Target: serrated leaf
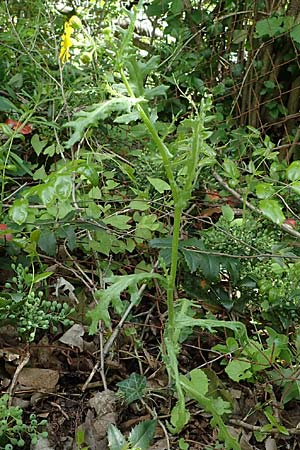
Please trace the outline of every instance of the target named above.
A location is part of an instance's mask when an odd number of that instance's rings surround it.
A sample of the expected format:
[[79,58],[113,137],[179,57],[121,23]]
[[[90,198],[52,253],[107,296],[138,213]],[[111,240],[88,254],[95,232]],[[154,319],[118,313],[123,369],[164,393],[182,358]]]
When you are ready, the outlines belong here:
[[155,434],[156,427],[157,421],[155,420],[148,420],[141,422],[133,428],[129,435],[128,439],[131,444],[132,448],[144,450],[148,450],[153,439]]
[[150,240],[150,242],[149,243],[151,247],[156,248],[166,248],[171,249],[172,245],[172,238],[157,238]]
[[297,161],[292,162],[289,166],[286,171],[287,177],[290,181],[296,181],[300,180],[300,161],[297,160]]
[[159,178],[157,178],[147,177],[147,178],[150,183],[159,193],[163,193],[163,192],[171,189],[168,183],[163,180]]
[[129,124],[130,122],[134,122],[141,118],[138,111],[133,111],[133,112],[125,114],[123,114],[117,117],[114,121],[116,123],[120,123]]
[[111,450],[122,450],[125,446],[126,442],[125,438],[115,425],[111,424],[110,424],[107,431],[107,435],[109,448]]
[[119,98],[114,98],[106,101],[102,103],[90,106],[87,110],[79,112],[75,114],[76,119],[65,124],[64,127],[70,127],[74,129],[74,131],[66,145],[67,148],[70,148],[83,137],[83,135],[86,129],[97,124],[97,122],[105,119],[110,116],[114,112],[119,112],[124,111],[129,113],[132,106],[140,101],[140,99],[136,99],[124,97]]
[[280,204],[279,204],[277,200],[268,199],[264,199],[259,202],[259,206],[264,215],[272,221],[277,224],[280,225],[284,222],[285,218],[284,214],[282,212],[282,208]]
[[28,211],[29,205],[27,199],[18,199],[16,200],[15,200],[12,206],[9,211],[9,215],[12,220],[19,225],[23,224],[26,220],[28,215]]
[[146,377],[136,373],[132,373],[127,379],[116,384],[119,388],[119,392],[125,400],[128,405],[135,401],[140,399],[144,396],[146,389]]
[[180,251],[183,255],[187,264],[188,267],[191,273],[193,273],[197,270],[201,263],[202,255],[196,252],[191,249],[187,249],[184,248],[180,249]]
[[273,196],[275,192],[275,190],[273,186],[271,184],[261,182],[263,183],[259,183],[255,186],[256,192],[257,197],[261,199],[267,199]]
[[203,274],[206,279],[211,281],[215,281],[219,278],[220,268],[220,264],[221,260],[218,256],[212,255],[202,254],[202,258],[200,260],[199,266]]
[[136,287],[139,282],[146,281],[154,278],[159,279],[164,283],[164,278],[160,275],[156,273],[139,273],[137,274],[119,276],[113,276],[105,279],[104,282],[112,285],[104,290],[100,290],[95,292],[96,299],[98,300],[97,306],[92,310],[87,312],[86,317],[91,320],[91,324],[89,328],[89,333],[94,335],[97,331],[99,321],[103,319],[105,326],[110,327],[110,318],[108,310],[110,304],[114,301],[122,302],[120,294],[130,288]]
[[251,364],[247,361],[237,360],[231,360],[227,366],[226,365],[225,371],[231,380],[238,382],[244,379],[248,379],[252,377],[252,373],[249,369],[251,368]]

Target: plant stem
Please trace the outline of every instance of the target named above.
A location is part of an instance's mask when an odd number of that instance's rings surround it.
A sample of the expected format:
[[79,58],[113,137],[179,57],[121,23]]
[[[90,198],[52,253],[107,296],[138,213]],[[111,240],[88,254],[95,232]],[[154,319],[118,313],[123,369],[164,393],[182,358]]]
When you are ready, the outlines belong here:
[[171,266],[170,273],[168,277],[167,286],[167,296],[168,318],[168,336],[172,344],[175,345],[178,343],[174,340],[175,323],[174,293],[176,286],[176,280],[178,260],[178,253],[180,234],[180,228],[182,213],[182,209],[181,205],[175,204],[174,215],[173,233],[172,238],[171,261]]

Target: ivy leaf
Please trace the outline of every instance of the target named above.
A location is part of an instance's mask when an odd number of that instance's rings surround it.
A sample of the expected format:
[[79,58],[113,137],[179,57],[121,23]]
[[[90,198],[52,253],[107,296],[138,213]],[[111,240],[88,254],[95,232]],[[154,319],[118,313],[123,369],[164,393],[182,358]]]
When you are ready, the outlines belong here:
[[9,215],[12,220],[19,225],[23,224],[26,220],[28,215],[28,209],[29,205],[27,199],[22,198],[24,199],[16,199],[13,204],[9,211]]
[[139,399],[143,398],[146,390],[146,377],[136,373],[132,373],[126,380],[116,383],[119,389],[119,393],[125,400],[128,405]]
[[47,144],[47,141],[45,140],[40,140],[40,138],[38,134],[34,134],[31,139],[31,144],[36,154],[39,156],[42,151]]
[[282,18],[280,17],[272,17],[270,18],[261,20],[257,22],[256,27],[256,32],[255,34],[257,38],[262,38],[260,37],[267,36],[272,37],[276,35],[281,33],[283,31],[282,26]]
[[300,43],[300,23],[297,23],[299,24],[293,26],[291,32],[290,30],[290,35],[293,40],[298,43]]
[[275,200],[266,199],[259,201],[259,205],[261,210],[267,218],[268,218],[275,223],[279,225],[280,225],[284,222],[285,218],[284,214],[282,212],[282,208],[278,202],[278,201]]
[[300,161],[297,160],[297,161],[292,162],[289,166],[286,171],[287,177],[290,181],[296,181],[300,180]]
[[153,440],[155,433],[157,421],[155,420],[147,420],[142,422],[141,422],[133,428],[129,435],[128,439],[131,444],[132,448],[144,450],[149,450],[152,439]]
[[224,217],[227,222],[232,222],[234,218],[234,212],[232,208],[228,205],[223,205],[221,209]]
[[56,252],[56,244],[57,244],[55,235],[53,231],[48,230],[44,230],[41,234],[39,239],[38,244],[41,250],[50,256],[55,256]]
[[72,181],[71,176],[59,176],[55,181],[54,185],[54,189],[57,196],[59,200],[63,201],[67,200],[70,196],[72,191]]
[[161,179],[157,178],[147,177],[148,180],[152,185],[159,193],[163,193],[163,192],[171,189],[168,183]]
[[45,186],[41,186],[41,190],[39,194],[40,197],[44,205],[50,205],[56,197],[54,187],[50,184],[46,184]]
[[128,221],[132,218],[130,216],[119,214],[121,215],[116,215],[109,217],[103,219],[103,221],[106,225],[110,225],[118,229],[123,230],[127,230],[131,228],[131,227],[132,226],[128,225]]
[[134,200],[132,201],[131,201],[128,207],[134,210],[140,211],[144,211],[149,209],[150,206],[146,200]]

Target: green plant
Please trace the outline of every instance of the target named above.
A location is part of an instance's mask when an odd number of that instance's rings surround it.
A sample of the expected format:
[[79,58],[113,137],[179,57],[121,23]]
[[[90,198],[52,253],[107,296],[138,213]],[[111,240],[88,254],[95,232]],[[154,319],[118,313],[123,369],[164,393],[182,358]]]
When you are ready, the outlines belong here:
[[36,292],[33,288],[34,284],[39,282],[51,275],[51,272],[46,272],[34,276],[29,273],[29,269],[19,264],[17,266],[13,264],[12,267],[16,275],[12,278],[11,283],[6,283],[6,292],[2,292],[0,299],[0,322],[4,323],[8,322],[16,325],[18,331],[27,341],[33,341],[36,333],[38,329],[45,330],[52,328],[53,332],[57,330],[57,325],[60,323],[65,326],[70,326],[73,322],[67,317],[75,311],[66,303],[61,303],[55,300],[52,301],[43,299],[44,293],[41,291]]
[[9,406],[9,402],[10,398],[8,394],[0,395],[0,450],[12,450],[16,448],[24,447],[26,443],[26,438],[29,438],[32,444],[37,443],[39,437],[47,437],[48,433],[45,431],[40,431],[40,429],[45,427],[48,421],[44,420],[38,422],[34,414],[30,415],[28,424],[25,423],[23,417],[23,410],[19,407]]
[[[174,433],[179,432],[189,420],[189,414],[185,406],[185,393],[194,398],[208,411],[213,415],[213,422],[219,426],[220,438],[225,440],[226,448],[236,450],[240,448],[235,439],[231,437],[221,417],[225,411],[225,407],[219,411],[212,399],[204,395],[195,395],[196,388],[190,385],[188,379],[180,377],[177,358],[180,349],[179,340],[181,329],[199,326],[210,330],[216,327],[227,327],[236,331],[246,338],[245,328],[241,324],[232,322],[192,318],[186,314],[187,302],[183,303],[179,313],[176,312],[174,295],[176,283],[180,237],[180,230],[183,212],[188,205],[199,173],[203,167],[211,165],[215,162],[215,151],[207,145],[206,141],[211,134],[205,126],[209,119],[210,99],[202,100],[200,110],[192,103],[196,113],[181,123],[177,137],[174,141],[173,145],[169,147],[160,136],[156,125],[148,111],[148,105],[144,105],[143,97],[147,98],[147,90],[144,86],[148,71],[152,70],[153,61],[146,63],[138,61],[135,55],[131,53],[126,66],[124,54],[126,46],[130,41],[133,30],[134,22],[133,18],[126,37],[121,45],[117,60],[116,66],[129,96],[125,98],[119,97],[108,101],[94,107],[92,111],[80,112],[76,121],[68,122],[75,130],[68,143],[69,147],[78,141],[86,128],[97,120],[104,119],[114,111],[124,110],[127,104],[128,113],[116,119],[120,122],[125,121],[136,120],[136,114],[131,111],[131,107],[135,107],[141,120],[155,144],[165,170],[167,181],[167,186],[171,191],[174,210],[171,246],[171,257],[170,270],[165,272],[165,277],[154,274],[147,274],[147,279],[158,278],[166,286],[168,319],[164,337],[166,352],[164,357],[170,378],[175,383],[175,389],[178,400],[172,411],[170,429]],[[103,319],[107,326],[110,322],[108,310],[110,304],[121,306],[120,295],[122,291],[128,290],[131,296],[131,302],[138,302],[137,282],[146,280],[146,275],[140,274],[139,278],[135,275],[128,275],[116,277],[107,280],[112,285],[107,289],[99,292],[99,302],[95,310],[88,314],[92,318],[91,332],[96,333],[98,321]],[[173,167],[173,161],[177,159],[175,171]]]
[[110,450],[148,450],[155,433],[156,426],[157,420],[148,420],[141,422],[132,429],[127,440],[117,428],[117,427],[111,424],[108,429],[108,441]]

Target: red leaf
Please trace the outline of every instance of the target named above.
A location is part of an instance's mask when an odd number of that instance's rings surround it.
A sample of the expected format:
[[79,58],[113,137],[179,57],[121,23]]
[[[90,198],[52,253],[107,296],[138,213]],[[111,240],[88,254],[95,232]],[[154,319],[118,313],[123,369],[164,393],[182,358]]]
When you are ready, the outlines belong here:
[[295,219],[289,218],[288,218],[284,221],[284,225],[285,224],[293,228],[294,230],[297,226],[297,223]]
[[8,234],[1,233],[2,232],[7,230],[7,225],[5,224],[0,224],[0,235],[0,239],[4,240],[9,241],[13,239],[13,235],[10,233],[6,233]]
[[26,125],[23,125],[23,123],[9,118],[5,120],[5,124],[6,124],[11,128],[24,135],[31,134],[33,130],[31,125],[30,124]]

